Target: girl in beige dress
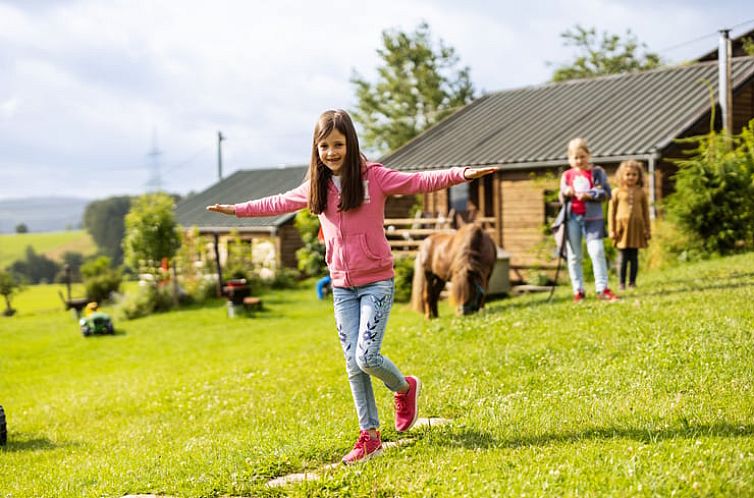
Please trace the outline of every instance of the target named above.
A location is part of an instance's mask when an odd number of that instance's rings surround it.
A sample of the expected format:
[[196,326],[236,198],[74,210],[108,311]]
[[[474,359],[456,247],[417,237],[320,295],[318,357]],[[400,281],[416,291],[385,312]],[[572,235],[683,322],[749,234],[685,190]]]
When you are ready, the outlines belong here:
[[638,272],[638,249],[646,248],[651,237],[648,201],[647,195],[644,190],[645,180],[645,174],[641,163],[634,160],[628,160],[621,163],[616,174],[618,186],[609,202],[608,217],[609,234],[615,246],[619,251],[619,283],[621,289],[625,289],[626,277],[628,272],[628,284],[631,289],[636,286],[636,279]]

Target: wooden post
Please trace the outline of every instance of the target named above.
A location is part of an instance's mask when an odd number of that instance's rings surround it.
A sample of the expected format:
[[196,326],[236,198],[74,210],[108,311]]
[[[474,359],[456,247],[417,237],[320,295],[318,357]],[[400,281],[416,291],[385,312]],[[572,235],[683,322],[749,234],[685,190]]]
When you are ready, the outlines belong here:
[[216,263],[216,267],[218,280],[217,297],[223,297],[223,288],[224,284],[222,276],[222,270],[220,261],[219,246],[219,236],[217,232],[213,233],[214,241],[214,248]]

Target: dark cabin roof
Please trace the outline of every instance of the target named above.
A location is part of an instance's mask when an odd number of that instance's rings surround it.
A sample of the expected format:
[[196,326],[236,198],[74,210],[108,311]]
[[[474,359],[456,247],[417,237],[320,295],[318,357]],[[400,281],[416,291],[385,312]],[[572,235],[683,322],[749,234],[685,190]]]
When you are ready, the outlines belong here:
[[233,228],[243,231],[267,231],[278,227],[293,217],[295,212],[273,217],[251,218],[239,218],[208,212],[206,206],[216,203],[233,204],[285,192],[299,186],[305,178],[308,166],[295,166],[269,169],[241,170],[213,185],[206,190],[182,201],[175,208],[177,222],[184,227],[198,226],[202,231],[212,231],[225,232]]
[[[710,90],[717,92],[718,67],[716,61],[685,66],[533,86],[485,95],[461,109],[380,161],[387,166],[401,170],[422,170],[457,166],[494,165],[509,169],[547,166],[565,163],[567,142],[573,137],[588,137],[595,161],[614,162],[626,157],[647,156],[663,149],[710,111]],[[733,58],[733,90],[754,78],[754,57]]]

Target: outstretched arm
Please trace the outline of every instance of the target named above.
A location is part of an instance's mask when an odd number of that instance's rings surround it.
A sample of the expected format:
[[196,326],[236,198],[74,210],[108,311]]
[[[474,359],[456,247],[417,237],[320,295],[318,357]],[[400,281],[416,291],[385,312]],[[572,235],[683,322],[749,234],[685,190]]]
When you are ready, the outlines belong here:
[[476,169],[468,168],[464,170],[464,176],[466,180],[474,180],[493,173],[497,171],[497,168],[493,167],[489,167],[485,168]]
[[477,169],[456,167],[445,170],[414,172],[409,173],[383,167],[372,170],[379,176],[381,185],[384,192],[389,195],[401,194],[406,195],[438,191],[470,180],[476,179],[496,171],[498,168],[490,167]]
[[235,215],[235,205],[225,204],[216,204],[207,206],[207,210],[209,211],[227,215]]
[[290,212],[294,212],[306,207],[309,187],[309,182],[307,181],[298,187],[285,193],[266,197],[237,204],[214,204],[206,207],[208,211],[229,215],[234,215],[238,217],[252,217],[275,216]]

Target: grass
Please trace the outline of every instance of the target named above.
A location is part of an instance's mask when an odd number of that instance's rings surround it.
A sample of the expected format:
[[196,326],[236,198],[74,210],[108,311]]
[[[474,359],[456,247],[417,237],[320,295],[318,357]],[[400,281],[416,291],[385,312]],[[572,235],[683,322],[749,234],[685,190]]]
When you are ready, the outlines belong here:
[[113,337],[82,339],[71,316],[60,309],[47,286],[30,287],[18,300],[19,315],[0,321],[0,399],[9,420],[9,443],[0,454],[0,496],[120,496],[142,492],[175,496],[699,496],[754,496],[754,253],[639,275],[640,288],[613,305],[591,301],[574,306],[567,288],[560,289],[551,305],[542,294],[493,302],[482,315],[455,319],[443,303],[440,319],[430,323],[401,306],[395,306],[383,352],[399,365],[424,381],[421,415],[453,418],[451,425],[411,431],[406,437],[394,433],[390,393],[376,384],[385,441],[409,437],[411,443],[359,467],[329,469],[320,479],[273,489],[264,486],[270,478],[320,468],[347,453],[357,434],[356,420],[329,303],[317,302],[310,288],[264,295],[267,310],[249,319],[228,319],[221,303],[115,324],[121,333]]
[[60,261],[63,254],[67,251],[82,253],[86,256],[96,253],[96,246],[90,235],[84,230],[17,234],[0,234],[0,268],[4,268],[16,261],[25,258],[26,248],[31,245],[38,254],[43,254],[54,260]]

